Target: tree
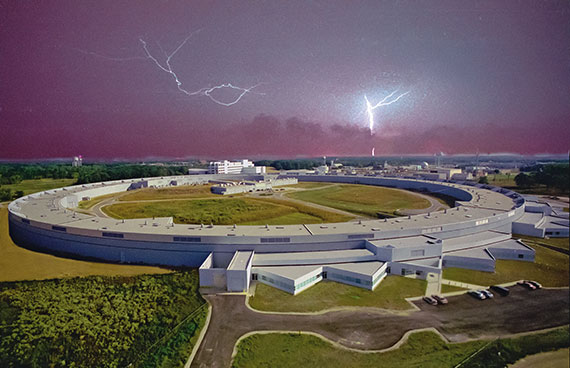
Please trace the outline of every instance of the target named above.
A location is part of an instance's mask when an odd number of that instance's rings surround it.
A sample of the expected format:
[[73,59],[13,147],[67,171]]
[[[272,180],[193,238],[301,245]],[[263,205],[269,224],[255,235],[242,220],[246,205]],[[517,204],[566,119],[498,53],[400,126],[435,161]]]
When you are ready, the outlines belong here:
[[478,181],[479,184],[489,184],[488,179],[486,176],[481,176]]
[[515,181],[518,187],[524,188],[528,188],[534,185],[535,183],[534,177],[531,176],[521,172],[515,177]]

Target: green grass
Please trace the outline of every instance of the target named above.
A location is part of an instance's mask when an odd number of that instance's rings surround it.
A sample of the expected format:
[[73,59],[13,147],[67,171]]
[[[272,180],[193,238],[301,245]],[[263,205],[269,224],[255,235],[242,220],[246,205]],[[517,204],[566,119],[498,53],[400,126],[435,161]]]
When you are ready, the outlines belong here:
[[441,286],[441,292],[444,293],[448,293],[462,291],[466,291],[467,289],[451,285],[443,284]]
[[533,246],[535,243],[544,244],[560,249],[569,250],[569,238],[551,238],[547,239],[527,236],[517,234],[513,234],[513,237],[522,239],[527,245]]
[[20,183],[16,184],[1,185],[0,188],[10,189],[14,192],[20,190],[24,192],[24,195],[26,195],[38,192],[72,185],[78,180],[76,179],[35,179],[31,180],[22,180]]
[[118,195],[118,193],[112,193],[110,194],[94,197],[88,200],[83,201],[79,201],[78,208],[87,210],[90,209],[97,204],[103,201],[114,197]]
[[490,185],[498,186],[503,187],[516,187],[516,183],[514,179],[517,174],[489,174],[487,177],[488,180]]
[[103,207],[103,211],[110,216],[119,219],[128,218],[173,217],[176,223],[191,224],[203,224],[228,225],[235,224],[248,225],[261,224],[278,225],[306,223],[341,222],[350,219],[346,216],[289,202],[269,199],[237,198],[219,198],[213,199],[202,199],[129,203],[118,203]]
[[[381,353],[361,353],[343,350],[315,336],[303,334],[259,334],[250,336],[240,341],[237,347],[237,353],[232,364],[234,368],[249,367],[355,367],[361,368],[372,367],[412,367],[431,368],[454,367],[476,352],[477,354],[465,362],[461,367],[503,367],[527,355],[543,351],[549,351],[569,346],[568,327],[549,332],[499,340],[492,342],[480,340],[463,343],[447,343],[433,332],[417,332],[410,335],[405,343],[396,349]],[[483,348],[478,354],[477,351]]]
[[294,188],[309,189],[313,189],[331,186],[335,185],[335,183],[315,182],[300,182],[297,184],[283,186],[283,188]]
[[210,190],[211,186],[209,183],[205,185],[187,186],[180,186],[165,188],[146,188],[133,191],[123,196],[118,200],[123,201],[139,201],[152,200],[175,199],[206,198],[219,198],[221,195],[212,194]]
[[443,270],[443,277],[446,279],[481,285],[491,285],[501,283],[505,283],[522,279],[529,279],[537,281],[547,287],[561,287],[569,285],[569,257],[556,251],[544,248],[539,246],[535,246],[535,263],[531,262],[510,260],[496,260],[496,268],[494,273],[462,269],[458,268],[447,268]]
[[147,275],[131,277],[94,277],[8,283],[0,283],[0,327],[0,367],[20,366],[39,367],[60,366],[81,367],[125,367],[149,355],[157,358],[153,367],[165,367],[173,365],[163,365],[167,357],[185,356],[191,348],[191,338],[199,332],[206,313],[197,313],[204,309],[204,301],[198,292],[198,271],[194,270],[163,275]]
[[404,298],[424,295],[426,284],[425,280],[414,279],[397,276],[387,276],[374,291],[330,281],[322,281],[297,295],[293,295],[261,283],[257,284],[254,296],[249,299],[250,306],[256,309],[266,311],[293,312],[313,312],[338,307],[373,307],[397,310],[409,309],[410,305]]
[[307,201],[361,215],[376,218],[378,213],[392,216],[397,209],[420,209],[430,207],[429,201],[423,198],[404,191],[380,187],[361,185],[335,185],[319,189],[302,191],[288,194],[291,198]]
[[126,276],[144,274],[166,273],[171,272],[167,269],[147,266],[110,264],[99,262],[89,262],[57,257],[52,255],[31,251],[17,246],[12,240],[9,235],[8,228],[8,209],[0,207],[0,281],[35,280],[78,276],[101,275],[121,275]]

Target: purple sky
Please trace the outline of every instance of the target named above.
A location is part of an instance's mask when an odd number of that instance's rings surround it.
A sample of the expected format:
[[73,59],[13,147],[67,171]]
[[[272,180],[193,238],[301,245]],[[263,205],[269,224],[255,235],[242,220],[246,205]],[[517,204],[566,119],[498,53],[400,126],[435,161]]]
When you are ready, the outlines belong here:
[[[0,1],[0,159],[67,157],[80,154],[87,158],[138,158],[152,156],[183,157],[369,155],[372,146],[377,154],[506,152],[525,153],[568,152],[570,139],[570,6],[568,1],[338,1],[52,1]],[[226,83],[246,88],[264,82],[230,107],[219,105],[205,95],[188,96],[178,90],[175,79],[147,58],[139,38],[146,40],[150,53],[165,66],[165,54],[173,51],[189,34],[198,30],[169,62],[187,92]],[[364,95],[375,103],[394,90],[410,93],[397,102],[375,111],[375,135],[370,135]],[[239,91],[222,89],[213,91],[210,96],[225,103],[237,99]]]

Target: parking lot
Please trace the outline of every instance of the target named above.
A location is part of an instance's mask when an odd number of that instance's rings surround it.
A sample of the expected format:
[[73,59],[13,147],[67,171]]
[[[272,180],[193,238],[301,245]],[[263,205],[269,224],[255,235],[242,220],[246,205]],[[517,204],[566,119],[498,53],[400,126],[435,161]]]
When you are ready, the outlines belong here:
[[468,295],[450,296],[448,305],[431,306],[420,300],[415,303],[421,310],[402,315],[376,309],[366,308],[330,312],[314,315],[299,315],[258,313],[246,307],[244,295],[212,295],[206,296],[213,309],[209,327],[192,364],[195,367],[226,367],[230,365],[232,351],[239,337],[248,332],[267,330],[310,331],[318,333],[333,341],[345,346],[365,350],[375,350],[390,347],[400,339],[406,331],[433,326],[451,341],[459,342],[471,338],[494,337],[564,325],[569,324],[569,289],[543,289],[530,291],[520,286],[513,286],[508,297],[497,296],[488,300],[478,300]]

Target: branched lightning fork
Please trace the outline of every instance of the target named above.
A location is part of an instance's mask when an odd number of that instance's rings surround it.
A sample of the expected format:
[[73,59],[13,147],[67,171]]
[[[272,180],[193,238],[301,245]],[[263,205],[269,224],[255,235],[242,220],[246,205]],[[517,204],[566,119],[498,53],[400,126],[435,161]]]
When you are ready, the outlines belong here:
[[395,98],[391,99],[395,94],[397,90],[391,93],[375,105],[371,104],[366,95],[364,96],[365,98],[367,111],[369,120],[369,124],[370,134],[373,134],[374,130],[374,110],[380,107],[389,105],[396,102],[403,97],[409,93],[409,91],[399,95]]
[[[146,41],[141,38],[139,39],[142,44],[143,48],[148,59],[151,59],[157,66],[161,70],[171,75],[174,79],[177,85],[178,90],[189,96],[201,95],[206,96],[216,103],[223,106],[231,106],[239,102],[241,98],[263,83],[259,83],[253,86],[246,88],[236,86],[231,83],[226,83],[210,87],[205,87],[192,92],[182,87],[182,83],[170,63],[171,60],[176,54],[188,41],[193,35],[201,31],[202,30],[197,30],[185,38],[174,51],[168,54],[165,51],[166,59],[163,66],[149,51]],[[235,90],[240,91],[239,95],[231,102],[224,102],[219,100],[212,96],[212,92],[225,88],[229,88]],[[162,48],[159,44],[160,49],[162,50]]]

